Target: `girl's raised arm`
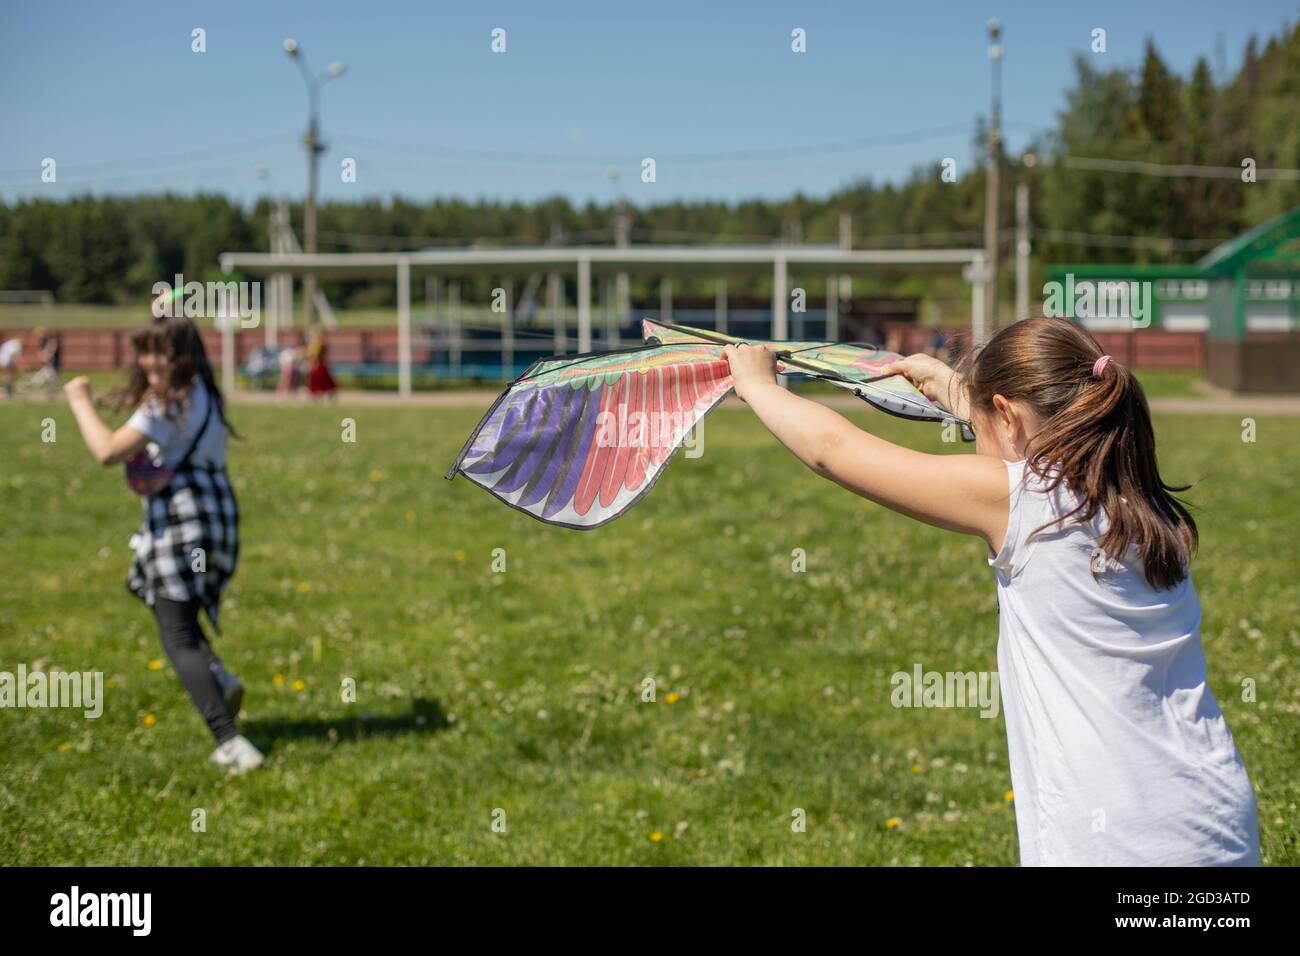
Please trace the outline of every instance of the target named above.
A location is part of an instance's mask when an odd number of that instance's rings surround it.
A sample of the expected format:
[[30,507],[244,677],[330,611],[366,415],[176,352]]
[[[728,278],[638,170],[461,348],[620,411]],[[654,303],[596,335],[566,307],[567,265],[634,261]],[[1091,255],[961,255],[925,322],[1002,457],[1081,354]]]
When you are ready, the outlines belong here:
[[746,401],[773,435],[813,471],[868,499],[929,524],[983,538],[995,552],[1000,550],[1007,526],[1009,499],[1006,467],[1000,459],[982,455],[932,455],[908,449],[866,433],[838,413],[818,403],[800,397],[776,385],[774,353],[752,346],[728,346],[725,353],[730,363],[737,394]]
[[87,446],[94,458],[103,465],[113,465],[144,449],[150,439],[134,428],[125,425],[112,432],[102,421],[94,408],[89,380],[83,376],[69,381],[64,388],[71,408]]

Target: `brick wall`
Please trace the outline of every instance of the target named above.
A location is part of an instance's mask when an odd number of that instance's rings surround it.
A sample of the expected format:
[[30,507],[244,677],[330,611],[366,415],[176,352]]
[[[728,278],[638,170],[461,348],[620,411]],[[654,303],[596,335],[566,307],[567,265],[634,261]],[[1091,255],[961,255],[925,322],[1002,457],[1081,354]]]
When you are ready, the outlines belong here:
[[[1202,333],[1147,329],[1128,332],[1096,332],[1100,345],[1122,363],[1138,368],[1180,368],[1202,370],[1206,368],[1206,339]],[[65,368],[77,371],[122,369],[131,359],[130,329],[76,328],[56,330],[62,342],[62,361]],[[396,364],[398,352],[398,332],[389,328],[337,328],[327,333],[329,362],[339,364],[377,363]],[[907,322],[892,322],[883,324],[891,345],[905,354],[924,350],[930,329]],[[264,330],[250,329],[236,332],[236,354],[238,363],[244,364],[253,350],[264,343]],[[20,335],[26,340],[21,362],[25,369],[36,362],[36,344],[29,329],[0,330],[0,341]],[[202,332],[211,362],[218,367],[221,361],[221,334],[214,331]],[[281,347],[306,343],[302,329],[282,330],[279,337]],[[413,349],[413,361],[418,364],[428,360],[429,348]]]

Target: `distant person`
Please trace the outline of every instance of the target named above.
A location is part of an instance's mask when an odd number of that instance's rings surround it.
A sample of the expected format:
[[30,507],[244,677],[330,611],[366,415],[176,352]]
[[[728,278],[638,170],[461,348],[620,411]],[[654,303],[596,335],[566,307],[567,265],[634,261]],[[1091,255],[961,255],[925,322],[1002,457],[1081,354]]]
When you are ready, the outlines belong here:
[[331,374],[326,360],[327,346],[324,336],[316,336],[308,346],[307,352],[310,368],[307,385],[309,393],[314,397],[331,397],[336,392],[337,386]]
[[43,384],[49,397],[53,398],[57,396],[60,387],[61,343],[59,337],[42,328],[38,328],[35,334],[38,341],[38,353],[41,364],[39,371],[34,375],[34,383]]
[[250,353],[244,370],[256,387],[261,388],[269,369],[265,347],[255,347]]
[[136,406],[127,423],[113,432],[97,416],[88,379],[76,377],[64,389],[88,449],[102,465],[126,462],[128,483],[142,498],[145,519],[131,541],[135,553],[127,581],[128,589],[152,608],[163,648],[218,745],[209,760],[238,774],[261,765],[264,756],[235,727],[245,688],[221,663],[204,634],[198,617],[203,613],[216,631],[220,596],[235,570],[239,551],[239,508],[226,472],[227,420],[223,401],[197,327],[186,317],[160,318],[132,335],[135,363],[129,384],[117,394],[119,407]]
[[279,372],[277,361],[277,354],[275,350],[266,346],[262,346],[253,349],[250,354],[246,371],[258,389],[275,389],[278,380]]
[[278,360],[280,375],[277,392],[281,394],[292,394],[296,392],[300,384],[300,365],[302,354],[300,349],[292,346],[287,346],[279,351]]
[[23,345],[21,338],[11,338],[0,344],[0,371],[4,372],[5,392],[8,398],[14,398],[18,370],[17,366],[18,358],[22,351]]

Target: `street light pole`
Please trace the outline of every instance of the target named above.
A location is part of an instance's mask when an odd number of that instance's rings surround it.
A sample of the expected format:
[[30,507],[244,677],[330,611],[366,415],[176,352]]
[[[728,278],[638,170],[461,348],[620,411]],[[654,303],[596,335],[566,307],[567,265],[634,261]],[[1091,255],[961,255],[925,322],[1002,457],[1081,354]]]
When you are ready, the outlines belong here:
[[[1031,245],[1030,232],[1030,189],[1027,174],[1022,172],[1021,181],[1017,184],[1015,194],[1016,230],[1016,310],[1013,320],[1019,321],[1029,316],[1029,280]],[[1036,156],[1032,153],[1026,153],[1022,158],[1022,170],[1032,170],[1036,164]]]
[[[309,254],[317,252],[317,226],[316,203],[319,155],[326,150],[319,136],[319,108],[320,88],[327,82],[344,74],[346,67],[340,62],[331,63],[327,70],[318,77],[313,74],[296,40],[290,38],[283,41],[283,48],[287,55],[297,63],[307,85],[309,96],[309,126],[303,142],[308,154],[308,186],[304,209],[304,251]],[[315,324],[316,316],[315,308],[316,278],[315,273],[307,272],[303,280],[305,322],[309,328]]]
[[[303,142],[308,154],[308,187],[304,210],[304,251],[313,255],[317,250],[316,197],[317,193],[319,157],[324,148],[319,139],[318,110],[319,88],[314,85],[308,133]],[[304,275],[304,311],[306,327],[311,328],[315,325],[316,313],[315,308],[316,276],[313,271]]]
[[984,292],[985,298],[984,316],[989,328],[997,329],[997,300],[999,257],[999,211],[1001,139],[1001,67],[1003,48],[1000,41],[1001,31],[1000,21],[993,19],[988,22],[989,41],[988,54],[991,63],[992,95],[991,121],[988,128],[987,151],[985,229],[984,243],[987,273]]

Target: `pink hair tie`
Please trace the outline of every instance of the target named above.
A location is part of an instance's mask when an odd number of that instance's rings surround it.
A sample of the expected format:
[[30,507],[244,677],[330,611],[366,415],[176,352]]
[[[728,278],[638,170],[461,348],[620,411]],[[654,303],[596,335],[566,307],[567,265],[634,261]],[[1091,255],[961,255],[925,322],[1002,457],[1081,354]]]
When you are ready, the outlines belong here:
[[1112,357],[1108,354],[1104,354],[1095,361],[1092,370],[1092,378],[1097,379],[1101,379],[1102,373],[1108,364],[1112,361]]

